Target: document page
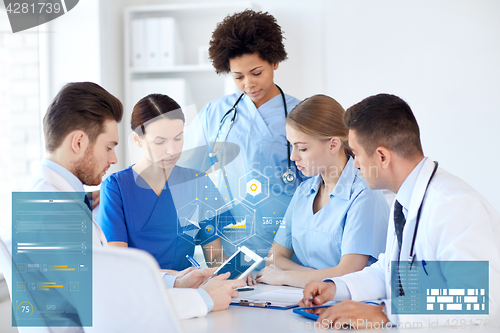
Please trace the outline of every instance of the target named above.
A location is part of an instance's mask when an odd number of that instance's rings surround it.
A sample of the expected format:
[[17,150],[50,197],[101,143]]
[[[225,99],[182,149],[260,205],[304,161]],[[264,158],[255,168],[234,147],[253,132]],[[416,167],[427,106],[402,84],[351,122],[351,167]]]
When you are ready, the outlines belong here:
[[238,303],[242,301],[257,302],[271,302],[270,306],[284,307],[298,304],[298,303],[303,297],[303,289],[279,289],[271,291],[256,294],[246,297],[241,297],[233,299],[231,303]]

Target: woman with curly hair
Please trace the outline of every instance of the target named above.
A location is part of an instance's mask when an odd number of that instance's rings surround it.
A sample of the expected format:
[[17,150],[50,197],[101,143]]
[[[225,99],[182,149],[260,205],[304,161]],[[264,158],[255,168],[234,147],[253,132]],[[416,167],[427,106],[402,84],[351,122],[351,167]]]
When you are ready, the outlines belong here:
[[217,25],[210,42],[209,54],[217,74],[229,73],[240,92],[222,97],[207,104],[199,113],[199,118],[204,135],[203,144],[208,144],[212,163],[217,163],[217,156],[224,156],[223,142],[237,144],[241,153],[240,158],[228,164],[218,175],[218,186],[227,203],[236,203],[237,208],[233,212],[237,225],[225,226],[223,221],[218,227],[226,254],[231,254],[237,246],[245,245],[263,256],[267,255],[291,198],[301,180],[294,163],[289,161],[290,147],[287,143],[285,131],[285,122],[287,111],[291,111],[300,101],[296,98],[285,94],[274,82],[274,71],[278,69],[279,63],[288,57],[284,47],[282,30],[273,16],[267,13],[246,10],[227,17]]

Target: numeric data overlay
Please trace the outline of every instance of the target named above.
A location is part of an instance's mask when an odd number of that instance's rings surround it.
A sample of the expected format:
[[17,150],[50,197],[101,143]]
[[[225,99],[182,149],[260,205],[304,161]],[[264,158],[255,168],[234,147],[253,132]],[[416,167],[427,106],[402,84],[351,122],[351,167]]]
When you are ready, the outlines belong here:
[[92,219],[90,210],[84,201],[84,193],[72,192],[26,192],[12,194],[12,326],[92,326]]
[[423,260],[414,262],[402,261],[391,261],[391,301],[393,314],[461,315],[489,315],[489,261],[427,261]]

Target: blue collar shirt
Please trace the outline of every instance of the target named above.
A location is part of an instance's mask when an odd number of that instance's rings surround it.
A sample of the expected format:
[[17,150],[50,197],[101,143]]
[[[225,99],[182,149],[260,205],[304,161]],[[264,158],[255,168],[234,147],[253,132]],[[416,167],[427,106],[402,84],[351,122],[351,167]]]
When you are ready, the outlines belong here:
[[293,251],[303,266],[319,269],[337,266],[343,255],[350,254],[370,255],[369,264],[375,262],[378,255],[384,251],[385,247],[389,208],[381,192],[370,190],[357,169],[353,165],[353,159],[350,157],[334,189],[330,194],[330,201],[317,212],[313,213],[314,201],[322,183],[322,178],[319,174],[303,182],[296,191],[286,212],[284,222],[276,234],[275,241],[279,244]]

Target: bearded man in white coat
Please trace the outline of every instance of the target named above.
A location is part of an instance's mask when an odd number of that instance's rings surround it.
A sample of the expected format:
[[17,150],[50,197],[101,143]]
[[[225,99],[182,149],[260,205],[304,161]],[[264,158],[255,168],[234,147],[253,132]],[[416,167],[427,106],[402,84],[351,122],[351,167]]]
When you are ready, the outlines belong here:
[[[118,126],[123,114],[123,107],[121,102],[99,85],[89,82],[79,82],[66,84],[54,99],[48,109],[43,121],[47,158],[42,161],[39,173],[25,190],[32,192],[82,192],[82,209],[92,218],[90,202],[85,198],[83,185],[99,185],[104,175],[111,165],[118,162],[114,149],[119,143]],[[167,287],[167,292],[172,300],[179,319],[205,315],[211,311],[222,310],[228,307],[232,297],[238,294],[232,289],[246,284],[242,281],[226,281],[230,273],[212,279],[201,288],[195,289],[206,279],[213,274],[214,269],[187,269],[182,276],[172,276],[160,272]],[[107,246],[106,237],[97,223],[93,220],[93,246]]]
[[[391,211],[385,253],[381,254],[377,263],[358,272],[335,278],[311,282],[306,286],[301,306],[319,305],[331,300],[343,301],[323,311],[318,321],[321,325],[335,327],[377,328],[387,326],[433,328],[437,326],[470,325],[491,326],[500,314],[500,242],[500,215],[480,194],[463,181],[441,168],[429,158],[424,156],[420,141],[419,127],[409,105],[396,95],[380,94],[365,99],[347,110],[344,120],[349,130],[349,144],[355,155],[354,165],[359,169],[371,189],[388,189],[397,194]],[[411,263],[424,268],[427,262],[442,262],[440,274],[445,275],[442,279],[445,284],[458,279],[467,284],[476,281],[475,272],[452,273],[446,270],[446,262],[488,262],[486,275],[489,279],[489,294],[486,299],[490,313],[473,314],[476,307],[464,314],[456,314],[430,312],[411,313],[400,311],[394,306],[405,293],[400,273],[390,272],[397,263]],[[381,305],[366,304],[362,301],[381,300]],[[424,274],[437,274],[426,270]],[[449,295],[444,288],[442,295]],[[470,308],[463,304],[463,311]],[[446,298],[454,301],[461,298]],[[425,310],[436,309],[432,306]],[[427,293],[426,289],[419,292]]]

